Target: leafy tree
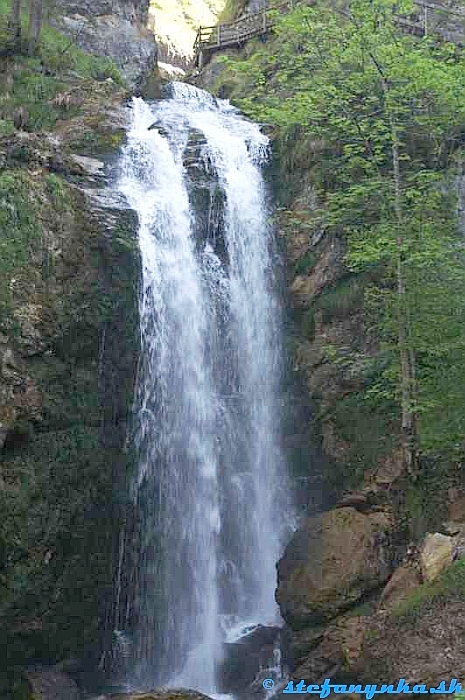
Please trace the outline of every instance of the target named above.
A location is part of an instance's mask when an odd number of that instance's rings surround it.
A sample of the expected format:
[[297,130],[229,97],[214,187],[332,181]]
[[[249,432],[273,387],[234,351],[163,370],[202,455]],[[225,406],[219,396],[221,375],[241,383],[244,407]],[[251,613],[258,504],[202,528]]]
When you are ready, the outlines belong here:
[[352,271],[377,273],[380,283],[370,290],[372,300],[376,300],[380,337],[391,351],[392,362],[366,392],[369,401],[388,395],[395,397],[401,409],[401,429],[405,469],[414,470],[417,448],[460,447],[460,435],[465,434],[465,410],[459,397],[465,390],[465,373],[461,371],[465,346],[465,286],[463,244],[459,229],[454,191],[465,117],[465,64],[458,49],[445,43],[438,44],[430,37],[420,40],[400,33],[397,24],[398,13],[409,14],[415,7],[409,0],[353,0],[349,10],[319,3],[312,8],[300,3],[293,12],[277,21],[275,41],[235,67],[253,87],[250,95],[240,100],[240,106],[254,118],[280,127],[282,135],[298,130],[327,145],[325,158],[314,164],[324,208],[325,227],[345,236],[349,244],[348,264]]

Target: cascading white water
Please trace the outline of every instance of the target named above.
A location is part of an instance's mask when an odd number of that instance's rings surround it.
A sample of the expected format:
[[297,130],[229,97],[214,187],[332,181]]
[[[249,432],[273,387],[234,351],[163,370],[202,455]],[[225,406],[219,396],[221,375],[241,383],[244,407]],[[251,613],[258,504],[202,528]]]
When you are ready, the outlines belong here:
[[232,106],[186,84],[172,83],[170,98],[150,105],[139,99],[134,100],[132,125],[122,159],[120,188],[139,216],[142,281],[140,308],[142,350],[137,393],[137,444],[139,459],[133,495],[141,516],[137,575],[134,582],[135,652],[137,663],[133,681],[136,686],[183,685],[213,694],[217,691],[216,670],[222,654],[222,644],[232,629],[252,623],[275,623],[279,618],[274,597],[276,570],[284,533],[289,527],[286,471],[279,446],[279,388],[281,371],[280,314],[273,279],[274,252],[260,167],[266,158],[268,142],[256,125],[244,119]]

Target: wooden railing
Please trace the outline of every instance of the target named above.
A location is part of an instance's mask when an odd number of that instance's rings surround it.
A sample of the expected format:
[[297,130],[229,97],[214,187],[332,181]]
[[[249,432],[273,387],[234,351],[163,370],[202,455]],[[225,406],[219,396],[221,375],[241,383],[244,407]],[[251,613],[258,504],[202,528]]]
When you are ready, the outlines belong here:
[[[199,28],[197,34],[194,45],[194,57],[195,65],[202,69],[206,56],[218,50],[232,46],[239,46],[254,37],[265,34],[272,28],[276,21],[274,15],[267,14],[272,10],[285,13],[296,4],[296,0],[288,0],[283,2],[276,3],[265,1],[262,9],[258,12],[245,14],[234,21],[219,24],[212,26]],[[455,44],[465,45],[465,8],[457,7],[451,8],[443,4],[438,0],[413,0],[419,11],[410,17],[398,16],[398,25],[406,31],[420,36],[424,36],[431,32],[436,32]],[[443,26],[444,19],[460,26]],[[456,22],[459,17],[461,22]]]
[[210,52],[230,46],[236,46],[256,36],[267,33],[275,23],[275,19],[267,13],[271,10],[279,11],[284,13],[294,6],[296,0],[288,0],[278,3],[268,2],[264,3],[263,8],[259,12],[245,14],[233,21],[219,24],[214,26],[199,28],[194,45],[195,62],[201,69],[203,61],[203,52]]
[[[413,17],[398,16],[397,21],[398,25],[408,31],[420,36],[426,36],[430,33],[436,33],[455,44],[461,45],[465,44],[465,9],[459,6],[453,7],[449,7],[436,0],[413,0],[418,9]],[[448,22],[455,25],[451,27]]]

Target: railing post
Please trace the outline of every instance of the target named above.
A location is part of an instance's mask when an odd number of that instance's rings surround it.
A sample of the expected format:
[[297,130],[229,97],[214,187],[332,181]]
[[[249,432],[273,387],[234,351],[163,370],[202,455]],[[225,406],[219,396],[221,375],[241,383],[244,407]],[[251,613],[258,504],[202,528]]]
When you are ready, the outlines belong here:
[[267,27],[267,21],[266,8],[263,12],[263,31],[265,34]]
[[426,37],[428,34],[428,8],[425,4],[424,9],[424,36]]
[[220,33],[221,26],[219,23],[217,26],[217,45],[220,46],[221,40],[221,31]]

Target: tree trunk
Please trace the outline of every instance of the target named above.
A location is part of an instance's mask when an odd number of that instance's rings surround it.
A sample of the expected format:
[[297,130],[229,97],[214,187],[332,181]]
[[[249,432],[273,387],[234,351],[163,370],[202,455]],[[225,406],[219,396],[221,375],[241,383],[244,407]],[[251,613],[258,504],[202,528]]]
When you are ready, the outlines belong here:
[[399,236],[397,240],[398,248],[397,276],[398,328],[398,339],[401,375],[402,441],[402,445],[406,470],[410,473],[414,471],[415,451],[415,419],[413,406],[415,374],[415,361],[414,354],[409,342],[410,329],[408,301],[406,295],[406,290],[404,257],[402,248],[403,242],[399,235],[402,229],[401,183],[399,148],[396,125],[391,113],[390,118],[394,188],[394,205]]
[[394,206],[398,235],[397,240],[398,250],[397,269],[396,273],[397,281],[398,346],[399,346],[401,397],[401,436],[404,467],[408,473],[413,473],[415,469],[415,449],[416,423],[414,410],[415,382],[416,373],[414,352],[410,345],[410,316],[406,290],[405,269],[403,249],[403,243],[401,235],[403,225],[400,162],[399,143],[396,121],[389,105],[389,84],[378,64],[375,62],[380,74],[391,133],[391,149],[393,166]]
[[29,23],[29,35],[28,46],[29,54],[32,55],[36,52],[39,41],[42,24],[43,0],[30,0]]
[[393,166],[394,205],[397,233],[398,254],[396,275],[397,279],[398,325],[398,340],[401,377],[401,409],[402,417],[401,434],[403,457],[403,466],[408,473],[412,473],[415,469],[416,451],[416,418],[413,399],[416,394],[415,382],[416,372],[414,351],[410,344],[410,316],[406,290],[405,267],[401,234],[403,224],[400,161],[399,143],[396,120],[390,105],[390,85],[383,68],[371,48],[367,47],[369,55],[380,77],[387,116],[389,121],[391,141],[391,150]]
[[10,21],[12,31],[14,40],[15,48],[19,45],[21,37],[21,0],[12,0],[11,16]]

